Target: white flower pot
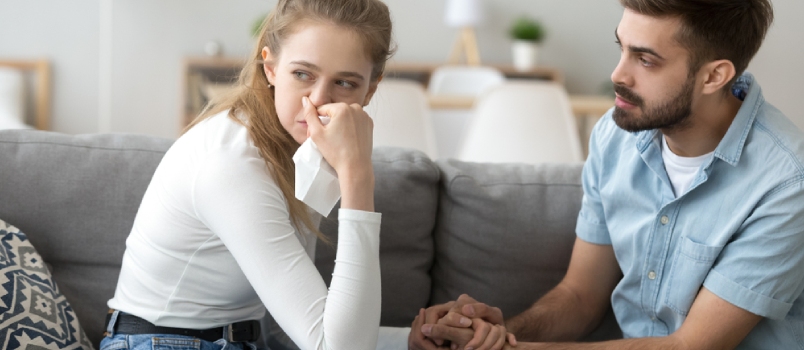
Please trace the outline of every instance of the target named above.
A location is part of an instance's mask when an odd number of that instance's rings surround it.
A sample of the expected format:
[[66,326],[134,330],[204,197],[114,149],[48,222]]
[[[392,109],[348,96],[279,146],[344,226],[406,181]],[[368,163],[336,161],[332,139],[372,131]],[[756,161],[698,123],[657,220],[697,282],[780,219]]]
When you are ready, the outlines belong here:
[[535,42],[523,40],[514,40],[512,46],[513,66],[519,71],[528,71],[536,67],[537,63],[539,45]]

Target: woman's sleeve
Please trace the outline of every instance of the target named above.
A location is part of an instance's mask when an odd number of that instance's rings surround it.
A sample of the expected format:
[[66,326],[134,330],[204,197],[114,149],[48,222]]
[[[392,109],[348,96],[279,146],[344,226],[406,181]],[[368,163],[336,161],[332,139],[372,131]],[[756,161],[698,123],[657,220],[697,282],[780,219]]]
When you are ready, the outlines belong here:
[[340,209],[339,214],[339,235],[334,272],[329,293],[323,280],[299,241],[291,224],[285,200],[261,158],[216,151],[212,153],[196,175],[193,192],[196,214],[207,227],[220,237],[275,320],[301,349],[375,349],[380,316],[379,232],[381,215],[377,213]]

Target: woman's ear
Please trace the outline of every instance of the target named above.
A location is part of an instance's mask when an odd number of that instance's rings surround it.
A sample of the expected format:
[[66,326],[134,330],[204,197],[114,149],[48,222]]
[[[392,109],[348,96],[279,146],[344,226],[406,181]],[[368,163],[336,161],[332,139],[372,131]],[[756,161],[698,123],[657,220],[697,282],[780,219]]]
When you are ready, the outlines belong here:
[[376,81],[370,83],[369,89],[367,94],[364,100],[363,105],[364,107],[368,105],[373,96],[377,89],[378,85],[383,78],[382,74]]
[[733,63],[729,60],[717,60],[705,64],[703,68],[706,75],[704,80],[704,84],[702,92],[705,94],[711,94],[722,90],[732,79],[737,74]]
[[264,72],[269,83],[273,86],[276,76],[273,57],[268,47],[267,46],[262,49],[261,53],[263,60],[263,66]]

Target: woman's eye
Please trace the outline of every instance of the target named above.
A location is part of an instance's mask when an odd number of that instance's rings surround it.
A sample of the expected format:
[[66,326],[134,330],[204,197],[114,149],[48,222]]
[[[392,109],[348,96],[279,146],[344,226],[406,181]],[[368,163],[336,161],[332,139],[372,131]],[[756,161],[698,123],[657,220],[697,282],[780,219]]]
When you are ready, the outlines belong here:
[[300,71],[296,71],[292,73],[296,76],[297,79],[302,80],[309,80],[311,79],[310,75],[304,72]]
[[349,81],[343,80],[338,80],[336,83],[338,86],[346,88],[355,88],[356,86],[357,85]]

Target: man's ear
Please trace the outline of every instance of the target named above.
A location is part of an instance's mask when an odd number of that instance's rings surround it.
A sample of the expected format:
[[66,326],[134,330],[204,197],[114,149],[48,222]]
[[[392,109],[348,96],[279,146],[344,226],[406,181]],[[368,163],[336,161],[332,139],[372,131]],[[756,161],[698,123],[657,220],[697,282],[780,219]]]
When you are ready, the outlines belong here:
[[702,73],[705,73],[702,94],[712,94],[720,91],[733,79],[736,74],[736,70],[733,63],[729,60],[717,60],[705,64],[702,68]]
[[363,105],[364,107],[368,105],[373,96],[377,89],[378,85],[381,81],[383,78],[382,74],[376,81],[370,83],[369,89],[367,94],[364,100]]
[[272,56],[271,52],[267,46],[262,49],[261,53],[263,60],[263,69],[267,79],[269,83],[273,85],[276,77],[273,54]]

